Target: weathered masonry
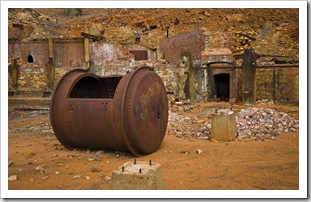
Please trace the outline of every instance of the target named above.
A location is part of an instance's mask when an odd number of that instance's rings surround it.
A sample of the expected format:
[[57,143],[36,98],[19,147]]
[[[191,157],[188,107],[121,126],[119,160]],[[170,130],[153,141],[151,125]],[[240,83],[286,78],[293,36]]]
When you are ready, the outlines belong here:
[[[50,92],[61,76],[70,70],[80,68],[91,68],[92,72],[101,76],[107,76],[116,74],[123,75],[128,71],[135,69],[137,66],[147,64],[155,68],[156,73],[161,77],[169,95],[178,100],[203,101],[221,101],[251,103],[263,99],[273,100],[284,103],[299,104],[299,64],[262,64],[258,62],[258,58],[266,56],[256,54],[256,50],[248,49],[241,55],[232,54],[232,42],[228,34],[224,32],[215,33],[205,30],[195,30],[158,41],[158,48],[151,48],[135,42],[135,35],[121,35],[132,31],[127,29],[119,29],[115,35],[117,42],[107,42],[95,40],[93,35],[85,34],[81,38],[63,39],[50,38],[25,42],[14,40],[9,40],[9,92],[17,94],[26,91]],[[113,37],[108,30],[105,37]],[[237,64],[237,59],[243,59],[242,64]],[[118,42],[123,40],[123,44]]]

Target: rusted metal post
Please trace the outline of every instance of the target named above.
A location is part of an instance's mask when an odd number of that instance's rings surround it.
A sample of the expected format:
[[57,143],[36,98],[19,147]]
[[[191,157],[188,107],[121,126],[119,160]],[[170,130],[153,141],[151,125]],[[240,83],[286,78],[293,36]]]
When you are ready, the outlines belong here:
[[256,98],[256,90],[255,85],[256,79],[255,81],[256,71],[256,66],[255,68],[256,62],[256,58],[254,49],[245,49],[244,52],[242,67],[242,76],[243,80],[242,95],[242,102],[245,104],[251,104],[255,102]]

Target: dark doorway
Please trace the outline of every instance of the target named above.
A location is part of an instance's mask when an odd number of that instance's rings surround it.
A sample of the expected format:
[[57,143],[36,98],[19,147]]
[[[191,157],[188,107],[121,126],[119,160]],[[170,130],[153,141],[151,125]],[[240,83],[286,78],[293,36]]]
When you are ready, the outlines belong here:
[[29,55],[27,60],[29,64],[30,63],[33,63],[33,56],[31,55]]
[[230,83],[230,75],[228,74],[216,74],[218,75],[214,75],[215,89],[215,93],[218,99],[220,99],[222,101],[229,101]]

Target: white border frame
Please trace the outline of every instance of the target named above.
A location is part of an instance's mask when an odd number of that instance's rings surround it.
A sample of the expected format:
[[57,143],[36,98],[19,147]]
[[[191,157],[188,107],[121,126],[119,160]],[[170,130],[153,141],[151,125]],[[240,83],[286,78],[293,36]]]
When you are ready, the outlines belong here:
[[[307,116],[307,1],[204,1],[75,1],[1,1],[1,100],[1,198],[307,198],[307,193]],[[299,190],[277,190],[273,191],[267,190],[238,191],[227,190],[229,191],[221,190],[214,191],[206,190],[193,190],[195,191],[179,190],[151,191],[123,191],[93,190],[89,191],[83,190],[75,190],[71,191],[65,190],[46,191],[40,190],[29,191],[21,190],[8,190],[8,114],[8,81],[8,68],[8,8],[25,8],[29,7],[36,8],[68,8],[73,6],[77,8],[92,8],[96,7],[117,8],[205,8],[299,8],[299,97],[300,101],[299,112],[300,127],[299,125]]]

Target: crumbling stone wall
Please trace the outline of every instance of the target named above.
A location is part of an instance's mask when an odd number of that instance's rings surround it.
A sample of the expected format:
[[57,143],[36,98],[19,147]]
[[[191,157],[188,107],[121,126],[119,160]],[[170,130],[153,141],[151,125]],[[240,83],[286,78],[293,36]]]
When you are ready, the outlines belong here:
[[102,65],[106,62],[109,61],[124,60],[128,59],[129,55],[128,51],[126,51],[124,47],[123,49],[119,44],[115,43],[96,42],[92,42],[91,44],[90,42],[90,58],[93,63],[97,66],[101,66]]
[[234,50],[234,46],[232,38],[232,35],[228,32],[211,31],[206,28],[203,28],[205,39],[205,47],[211,49],[228,48],[232,53]]
[[[49,49],[47,39],[42,41],[21,42],[17,41],[9,41],[8,54],[9,58],[18,58],[24,67],[28,62],[28,56],[31,55],[34,61],[31,64],[41,67],[49,61]],[[82,66],[84,59],[84,47],[83,40],[60,40],[56,41],[55,39],[54,44],[54,62],[57,67],[66,66],[70,66],[75,67]]]
[[266,68],[262,69],[256,69],[256,100],[266,99],[273,100],[283,103],[281,102],[299,103],[299,68]]
[[174,72],[172,68],[168,68],[161,66],[163,67],[157,67],[155,68],[155,72],[160,76],[166,88],[167,92],[172,93],[176,93],[176,89],[177,83],[175,77]]
[[[36,90],[49,91],[48,80],[44,72],[44,68],[24,68],[20,68],[18,79],[17,88],[17,89],[13,88],[12,80],[9,76],[9,91],[15,91],[13,90],[22,91],[24,90],[29,91]],[[75,69],[76,68],[68,67],[63,67],[61,68],[56,68],[55,71],[54,86],[55,86],[60,78],[66,73],[71,70]]]
[[202,30],[195,30],[193,31],[187,32],[173,37],[162,40],[159,43],[159,54],[163,56],[162,57],[161,59],[165,59],[168,63],[178,64],[180,60],[181,56],[183,52],[187,52],[191,53],[192,60],[196,63],[200,63],[201,56],[201,52],[204,48],[205,44],[205,37]]
[[45,76],[42,68],[36,68],[30,69],[26,68],[22,68],[20,72],[20,76],[18,80],[18,87],[21,88],[36,88],[36,89],[40,88],[45,89],[47,88],[47,84]]
[[46,41],[29,42],[9,41],[8,46],[8,54],[9,58],[18,58],[21,63],[27,64],[28,62],[28,57],[30,54],[33,58],[33,60],[32,64],[42,66],[40,65],[44,65],[44,63],[48,62],[48,42]]

